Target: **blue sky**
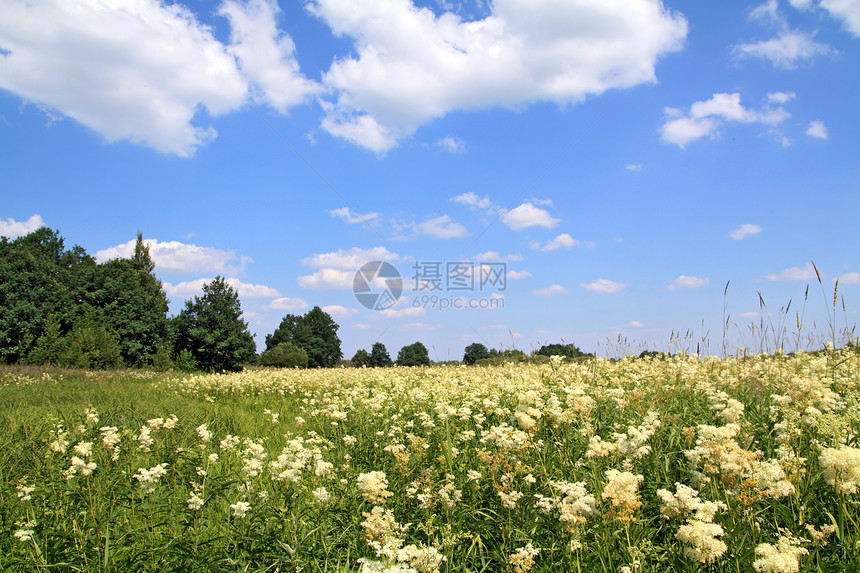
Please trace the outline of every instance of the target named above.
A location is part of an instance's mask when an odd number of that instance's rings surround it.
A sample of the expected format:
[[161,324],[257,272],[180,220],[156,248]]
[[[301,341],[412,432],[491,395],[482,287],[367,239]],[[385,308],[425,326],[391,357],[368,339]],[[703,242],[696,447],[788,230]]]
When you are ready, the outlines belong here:
[[[711,354],[720,352],[725,301],[732,345],[752,346],[761,320],[795,331],[798,312],[803,311],[804,332],[828,332],[827,303],[839,278],[838,327],[858,320],[860,179],[860,2],[853,0],[732,2],[522,0],[468,1],[359,0],[175,2],[147,0],[11,2],[0,4],[0,234],[13,237],[45,224],[101,260],[128,255],[138,230],[146,239],[175,313],[216,274],[232,279],[259,345],[285,315],[323,306],[337,320],[346,357],[381,340],[392,353],[417,339],[427,344],[433,359],[459,359],[467,343],[528,350],[562,340],[602,354],[623,335],[632,348],[669,349],[672,331],[709,337]],[[352,292],[357,268],[374,259],[391,263],[403,277],[404,292],[395,305],[380,311],[363,308]],[[505,266],[507,282],[458,292],[442,282],[434,292],[427,268],[459,262],[480,274],[480,262]],[[494,308],[443,309],[425,304],[431,296]],[[811,261],[818,266],[826,293],[822,295]]]

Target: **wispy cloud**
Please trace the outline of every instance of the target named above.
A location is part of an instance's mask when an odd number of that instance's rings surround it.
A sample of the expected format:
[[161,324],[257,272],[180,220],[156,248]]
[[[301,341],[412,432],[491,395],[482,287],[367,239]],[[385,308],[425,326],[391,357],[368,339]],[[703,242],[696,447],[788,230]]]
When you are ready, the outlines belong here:
[[579,287],[593,292],[611,294],[618,293],[628,286],[624,283],[616,282],[609,279],[602,278],[588,283],[580,283]]
[[530,202],[526,202],[511,210],[504,213],[501,217],[501,221],[509,228],[515,231],[519,231],[529,227],[537,226],[550,229],[556,227],[562,220],[554,218],[547,211],[536,206]]
[[674,280],[668,288],[671,290],[675,290],[681,288],[698,288],[706,286],[710,284],[709,278],[702,278],[691,276],[681,275],[676,279]]
[[801,281],[810,280],[816,277],[815,271],[811,263],[807,263],[804,267],[792,267],[784,269],[777,273],[772,273],[767,275],[767,279],[773,281]]
[[537,296],[548,297],[559,295],[567,294],[570,289],[558,284],[554,284],[547,287],[542,288],[531,291],[533,292],[531,293]]
[[736,229],[731,232],[728,236],[735,240],[741,240],[749,236],[755,235],[761,232],[762,228],[758,225],[754,224],[742,224]]

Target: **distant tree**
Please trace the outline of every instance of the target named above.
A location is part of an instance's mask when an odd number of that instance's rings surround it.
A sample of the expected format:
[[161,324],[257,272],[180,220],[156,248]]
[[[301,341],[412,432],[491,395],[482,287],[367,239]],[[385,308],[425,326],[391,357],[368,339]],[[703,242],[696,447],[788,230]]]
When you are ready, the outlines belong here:
[[429,353],[426,347],[420,342],[417,342],[401,348],[398,354],[397,363],[400,366],[425,366],[430,364]]
[[371,358],[367,351],[363,349],[359,349],[354,355],[350,361],[352,366],[358,368],[371,365]]
[[570,358],[576,358],[584,356],[589,356],[589,354],[584,353],[577,347],[573,344],[551,344],[542,346],[535,354],[549,357],[555,355]]
[[185,307],[175,321],[175,349],[179,354],[183,350],[189,351],[198,367],[211,371],[238,371],[242,369],[242,365],[255,357],[255,343],[246,323],[242,318],[242,312],[238,294],[222,277],[218,277],[203,286],[203,294],[185,302]]
[[308,355],[303,349],[289,342],[283,342],[278,344],[274,347],[265,351],[261,354],[260,361],[263,366],[269,366],[283,368],[305,368],[308,364]]
[[287,315],[275,331],[266,337],[267,350],[283,342],[289,342],[302,349],[308,354],[308,367],[335,367],[342,358],[341,342],[337,335],[338,326],[331,316],[317,306],[301,316]]
[[483,359],[486,359],[490,357],[490,353],[486,346],[480,343],[473,343],[465,348],[463,362],[468,365],[472,365]]
[[76,294],[82,287],[81,275],[86,274],[86,269],[95,267],[95,261],[80,247],[76,246],[69,250],[64,250],[64,240],[56,231],[43,227],[13,240],[0,236],[0,361],[10,363],[25,360],[42,335],[50,317],[59,324],[59,335],[65,335],[71,330],[76,319],[81,315]]
[[118,367],[123,364],[121,354],[119,341],[117,335],[100,324],[90,323],[87,319],[79,322],[68,336],[65,350],[61,362],[67,366],[86,369],[105,369]]
[[370,356],[370,365],[376,367],[386,367],[393,366],[393,362],[385,346],[382,342],[375,342],[372,346]]

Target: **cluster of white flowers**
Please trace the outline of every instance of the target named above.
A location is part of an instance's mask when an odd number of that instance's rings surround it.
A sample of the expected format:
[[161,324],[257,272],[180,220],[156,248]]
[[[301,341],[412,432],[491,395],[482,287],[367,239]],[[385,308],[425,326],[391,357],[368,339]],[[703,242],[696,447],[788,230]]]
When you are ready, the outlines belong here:
[[853,494],[860,491],[860,448],[854,448],[846,446],[838,448],[826,448],[820,453],[819,462],[824,472],[825,480],[841,494]]
[[88,462],[77,456],[73,456],[71,459],[71,466],[64,472],[67,480],[68,480],[77,475],[83,476],[85,477],[91,475],[97,467],[96,462]]
[[800,547],[801,540],[789,535],[784,535],[779,538],[775,546],[767,543],[763,543],[757,546],[755,550],[757,558],[752,565],[756,571],[767,573],[798,573],[800,569],[800,557],[809,553],[807,549]]
[[531,570],[534,564],[534,560],[539,554],[541,551],[533,547],[532,543],[528,543],[526,546],[518,548],[516,551],[508,556],[508,563],[512,566],[515,573],[526,573]]
[[17,496],[20,502],[30,501],[32,498],[31,494],[35,491],[35,485],[27,486],[23,484],[19,484],[17,487]]
[[35,533],[34,529],[37,524],[35,521],[29,521],[27,522],[17,522],[16,524],[19,528],[14,532],[13,536],[21,542],[26,542],[31,540]]
[[197,427],[195,430],[204,446],[211,440],[212,434],[208,428],[208,424],[204,423]]
[[388,481],[385,473],[381,471],[373,471],[366,473],[360,473],[357,479],[357,485],[362,496],[367,500],[373,503],[378,504],[385,503],[386,499],[394,495],[388,489]]
[[137,480],[146,493],[150,493],[154,491],[156,485],[163,476],[167,473],[166,469],[168,465],[167,463],[162,463],[150,468],[139,468],[138,472],[132,477]]
[[617,512],[617,519],[624,521],[628,521],[632,519],[632,513],[642,505],[638,498],[638,486],[644,480],[644,476],[631,473],[626,471],[622,472],[614,469],[610,469],[605,472],[607,483],[602,494],[603,499],[610,500]]

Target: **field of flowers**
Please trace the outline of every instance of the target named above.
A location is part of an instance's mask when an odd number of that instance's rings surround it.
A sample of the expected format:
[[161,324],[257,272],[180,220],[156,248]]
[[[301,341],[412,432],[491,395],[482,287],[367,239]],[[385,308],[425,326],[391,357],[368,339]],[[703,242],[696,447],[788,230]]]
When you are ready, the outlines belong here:
[[312,571],[421,572],[472,571],[741,572],[860,571],[860,353],[847,349],[720,359],[689,356],[479,367],[300,370],[253,370],[231,375],[172,375],[137,373],[6,373],[0,376],[0,571]]

